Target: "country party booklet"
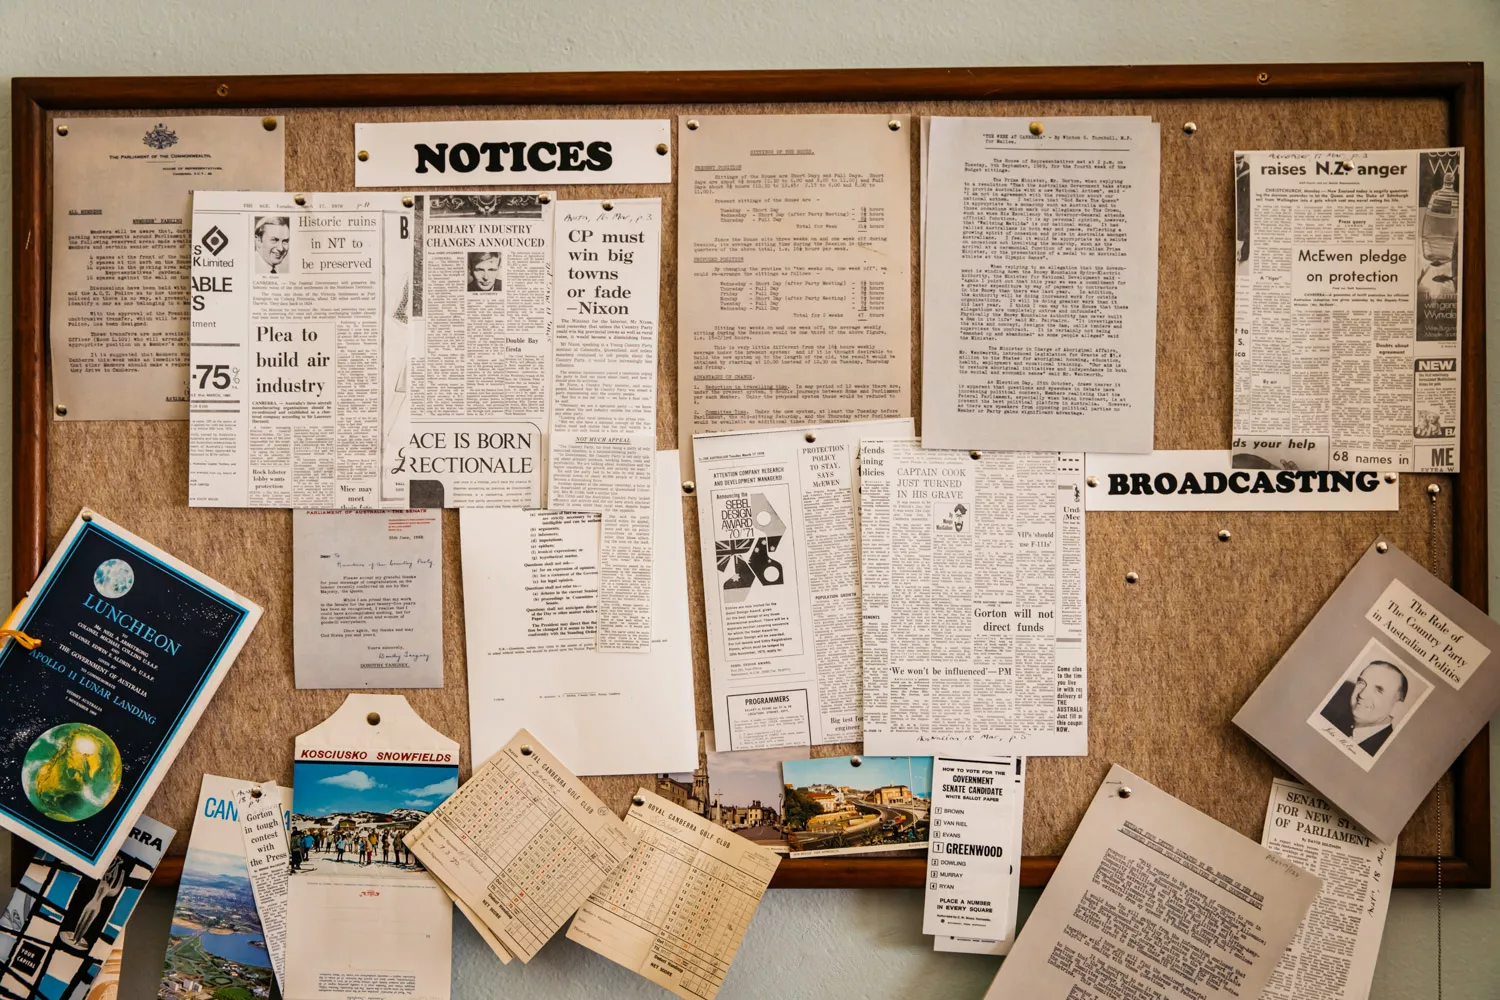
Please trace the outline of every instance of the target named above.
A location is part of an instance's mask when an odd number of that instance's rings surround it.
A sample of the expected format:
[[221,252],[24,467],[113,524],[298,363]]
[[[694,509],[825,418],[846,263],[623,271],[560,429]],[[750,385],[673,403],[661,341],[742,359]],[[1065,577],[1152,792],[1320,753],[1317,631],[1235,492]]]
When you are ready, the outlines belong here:
[[0,730],[10,735],[0,756],[0,826],[40,847],[91,878],[102,877],[261,616],[261,607],[96,513],[84,509],[73,522],[41,574],[6,624],[26,636],[0,641]]
[[1500,626],[1384,538],[1370,547],[1234,718],[1235,724],[1382,843],[1392,843],[1428,793],[1481,727],[1500,709],[1500,665],[1493,654],[1500,646]]

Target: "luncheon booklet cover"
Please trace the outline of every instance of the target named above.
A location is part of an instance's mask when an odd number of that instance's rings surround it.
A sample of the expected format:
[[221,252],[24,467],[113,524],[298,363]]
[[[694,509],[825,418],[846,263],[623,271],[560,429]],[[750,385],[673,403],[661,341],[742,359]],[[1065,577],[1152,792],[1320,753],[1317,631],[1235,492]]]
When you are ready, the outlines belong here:
[[1392,843],[1421,802],[1482,726],[1500,709],[1500,667],[1493,652],[1500,648],[1500,626],[1384,538],[1371,546],[1233,719],[1236,725],[1383,843]]
[[41,574],[12,616],[10,625],[40,644],[5,639],[0,655],[0,731],[8,735],[0,750],[0,826],[40,847],[91,878],[101,878],[261,616],[262,608],[96,513],[84,509],[73,522]]

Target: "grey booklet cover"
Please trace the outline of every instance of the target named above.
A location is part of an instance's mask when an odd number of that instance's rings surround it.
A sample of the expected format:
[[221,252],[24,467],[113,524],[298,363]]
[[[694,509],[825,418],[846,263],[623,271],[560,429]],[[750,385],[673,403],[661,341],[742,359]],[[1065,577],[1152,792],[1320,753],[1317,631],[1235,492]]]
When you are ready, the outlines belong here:
[[1500,709],[1500,667],[1491,653],[1500,647],[1500,626],[1383,538],[1372,545],[1234,718],[1235,724],[1377,838],[1391,844],[1426,795],[1481,727]]

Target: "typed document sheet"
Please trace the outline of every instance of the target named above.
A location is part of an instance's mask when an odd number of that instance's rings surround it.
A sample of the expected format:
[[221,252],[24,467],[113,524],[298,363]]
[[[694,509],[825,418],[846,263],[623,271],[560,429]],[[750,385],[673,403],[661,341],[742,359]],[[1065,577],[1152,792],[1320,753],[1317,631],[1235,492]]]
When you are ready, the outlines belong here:
[[[711,431],[903,417],[911,414],[911,260],[910,119],[904,115],[703,115],[679,121],[678,366],[680,440]],[[691,479],[692,452],[683,450],[683,476]]]
[[865,751],[878,754],[911,754],[1080,756],[1087,753],[1086,613],[1082,455],[1050,452],[979,452],[923,449],[916,440],[866,438],[861,443],[861,532]]
[[52,148],[52,291],[50,301],[50,338],[56,420],[186,419],[188,415],[189,317],[197,287],[189,289],[191,264],[199,258],[217,260],[228,246],[219,236],[197,241],[189,233],[194,190],[279,190],[283,185],[284,117],[206,116],[56,119]]
[[467,914],[498,955],[528,961],[628,856],[640,838],[527,731],[521,730],[496,754],[476,768],[471,778],[406,835],[406,843]]
[[711,1000],[715,997],[780,859],[777,854],[643,788],[635,796],[624,823],[641,839],[626,861],[583,903],[568,932],[568,938],[639,974],[686,1000]]
[[1082,997],[1139,997],[1166,1000],[1243,1000],[1258,997],[1320,888],[1320,879],[1155,787],[1116,764],[1110,770],[986,996],[987,1000],[1077,1000]]
[[1235,153],[1237,213],[1236,243],[1234,447],[1250,468],[1369,469],[1400,472],[1458,472],[1459,460],[1464,151],[1459,149],[1356,151],[1259,151]]
[[430,688],[443,686],[442,543],[441,511],[409,510],[365,511],[297,509],[292,512],[294,673],[297,688]]
[[547,507],[552,510],[600,512],[598,648],[602,651],[645,652],[652,646],[652,558],[661,218],[660,199],[560,202],[557,207],[554,271],[553,389]]
[[702,435],[695,441],[697,495],[716,741],[721,752],[857,741],[860,728],[860,617],[858,539],[858,457],[860,437],[910,437],[913,422],[907,419]]
[[923,216],[924,439],[933,448],[1148,452],[1153,443],[1160,152],[1160,125],[1141,117],[1100,118],[933,118],[928,129]]
[[597,650],[595,639],[600,603],[600,515],[549,510],[465,509],[460,512],[471,747],[474,759],[483,761],[500,748],[508,735],[523,725],[539,737],[573,773],[590,775],[691,772],[698,764],[682,498],[677,481],[677,451],[657,453],[654,548],[650,584],[654,590],[653,641],[650,656]]
[[1363,1000],[1369,995],[1389,904],[1397,850],[1374,839],[1310,787],[1280,779],[1274,779],[1261,844],[1323,879],[1322,889],[1262,995],[1263,1000]]

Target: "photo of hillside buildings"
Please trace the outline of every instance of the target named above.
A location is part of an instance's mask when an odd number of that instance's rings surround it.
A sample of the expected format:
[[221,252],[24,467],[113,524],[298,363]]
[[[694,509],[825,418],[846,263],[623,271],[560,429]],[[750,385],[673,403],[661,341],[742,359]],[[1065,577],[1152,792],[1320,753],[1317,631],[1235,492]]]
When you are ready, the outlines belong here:
[[785,825],[792,851],[897,850],[927,845],[931,794],[931,757],[822,757],[803,761],[787,761],[783,764]]

